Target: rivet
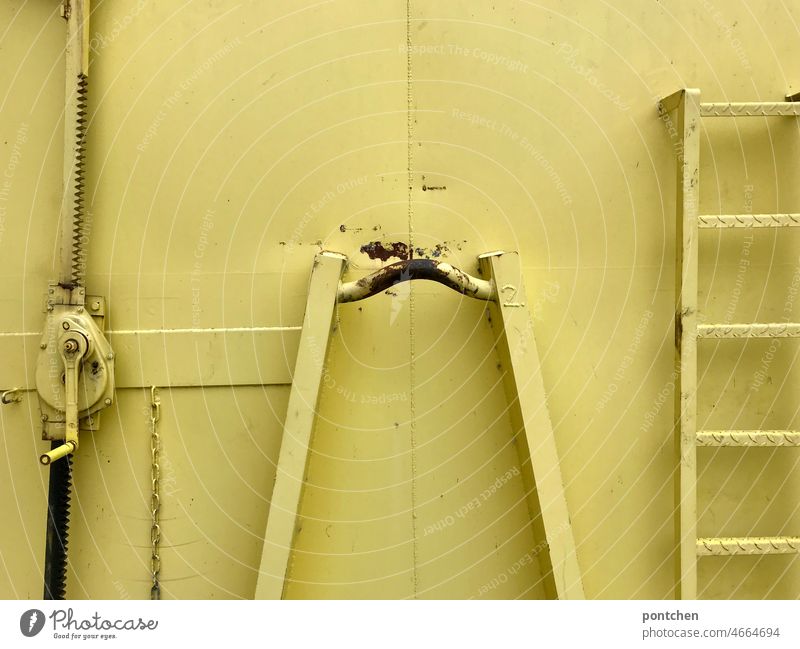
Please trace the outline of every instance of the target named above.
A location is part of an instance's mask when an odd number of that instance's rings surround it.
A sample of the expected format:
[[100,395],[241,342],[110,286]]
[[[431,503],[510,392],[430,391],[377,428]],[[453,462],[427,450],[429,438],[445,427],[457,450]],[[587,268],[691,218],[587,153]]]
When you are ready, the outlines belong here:
[[110,398],[106,398],[104,401],[104,402],[106,406],[110,406],[112,403],[112,399]]

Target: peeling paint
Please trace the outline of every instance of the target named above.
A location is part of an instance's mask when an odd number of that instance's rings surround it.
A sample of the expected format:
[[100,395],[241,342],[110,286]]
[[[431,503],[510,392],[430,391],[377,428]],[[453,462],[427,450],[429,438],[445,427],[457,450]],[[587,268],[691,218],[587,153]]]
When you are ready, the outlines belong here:
[[385,261],[392,257],[402,260],[409,260],[409,248],[407,244],[402,242],[383,243],[379,241],[373,241],[361,246],[360,251],[373,259]]
[[371,259],[375,260],[386,261],[393,257],[400,260],[407,260],[411,258],[431,258],[435,259],[448,257],[451,252],[451,245],[460,250],[461,248],[461,242],[443,242],[429,248],[418,246],[411,248],[404,242],[396,242],[386,243],[379,241],[373,241],[361,246],[360,251],[365,254]]

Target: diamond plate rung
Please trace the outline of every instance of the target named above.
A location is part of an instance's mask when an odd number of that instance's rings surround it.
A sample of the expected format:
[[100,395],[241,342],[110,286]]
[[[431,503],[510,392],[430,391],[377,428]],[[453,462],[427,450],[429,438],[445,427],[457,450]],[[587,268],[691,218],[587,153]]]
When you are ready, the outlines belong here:
[[741,214],[719,215],[698,215],[698,228],[703,229],[738,228],[759,228],[782,227],[793,227],[800,226],[800,213],[786,213],[782,214]]
[[794,536],[774,536],[770,537],[735,537],[697,538],[697,556],[763,555],[774,554],[787,554],[800,552],[800,537]]
[[697,445],[718,447],[725,446],[758,447],[800,446],[800,431],[782,430],[704,430],[697,433],[696,437]]
[[697,338],[771,338],[800,337],[800,323],[753,323],[749,324],[701,324],[697,326]]
[[700,115],[708,117],[718,116],[722,117],[753,116],[800,116],[800,103],[794,102],[734,102],[730,103],[720,102],[700,103]]

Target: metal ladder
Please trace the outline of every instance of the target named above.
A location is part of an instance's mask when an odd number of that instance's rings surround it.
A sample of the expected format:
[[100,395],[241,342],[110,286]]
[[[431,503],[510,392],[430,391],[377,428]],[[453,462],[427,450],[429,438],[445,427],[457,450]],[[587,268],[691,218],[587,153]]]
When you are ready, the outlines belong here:
[[527,303],[518,253],[491,252],[478,257],[482,278],[475,277],[446,263],[430,259],[411,259],[391,264],[366,277],[348,283],[341,280],[347,260],[346,256],[333,252],[322,252],[315,257],[269,511],[255,595],[255,599],[282,599],[285,595],[293,542],[299,523],[299,509],[306,476],[315,417],[323,380],[324,365],[337,305],[358,301],[378,294],[401,282],[424,279],[438,282],[466,296],[488,302],[498,353],[505,369],[506,392],[510,395],[509,412],[519,452],[524,482],[535,533],[546,549],[538,554],[547,597],[563,599],[584,599],[584,593],[551,421],[548,413],[533,328],[532,315]]
[[680,138],[682,149],[678,154],[676,261],[676,418],[677,445],[680,459],[679,476],[676,486],[677,580],[678,596],[682,599],[697,599],[697,558],[705,556],[759,555],[800,553],[800,536],[697,538],[697,446],[800,446],[800,431],[754,430],[697,430],[697,342],[702,339],[792,337],[800,337],[800,323],[698,324],[698,238],[700,229],[785,227],[800,226],[800,214],[751,214],[699,215],[699,181],[700,121],[701,117],[800,116],[800,95],[787,96],[785,102],[700,103],[700,90],[686,88],[663,99],[658,104],[659,115],[671,126],[669,114],[675,110],[678,121],[670,131]]

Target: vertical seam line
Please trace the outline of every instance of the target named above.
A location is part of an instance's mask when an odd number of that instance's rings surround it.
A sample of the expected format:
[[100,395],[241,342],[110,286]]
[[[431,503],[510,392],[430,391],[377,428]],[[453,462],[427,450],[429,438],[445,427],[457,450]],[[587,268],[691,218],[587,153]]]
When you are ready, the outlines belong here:
[[[418,589],[418,574],[417,570],[418,558],[417,529],[416,458],[415,386],[415,338],[414,334],[415,320],[415,303],[413,282],[410,286],[409,301],[410,397],[409,401],[410,417],[411,498],[412,558],[412,578],[413,598],[417,599]],[[406,80],[407,108],[407,200],[409,257],[413,258],[414,251],[413,240],[413,140],[414,130],[411,22],[411,0],[406,0],[406,60],[407,76]]]

